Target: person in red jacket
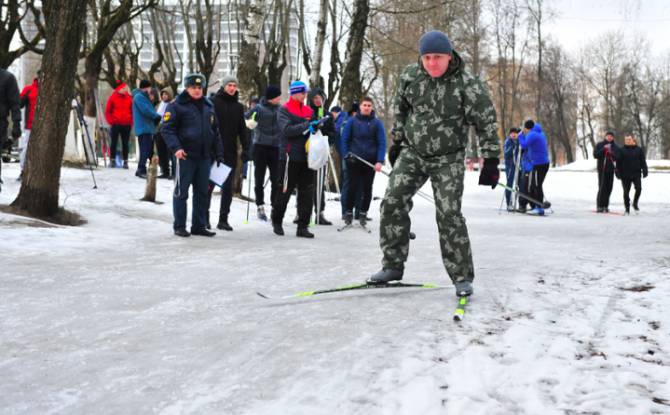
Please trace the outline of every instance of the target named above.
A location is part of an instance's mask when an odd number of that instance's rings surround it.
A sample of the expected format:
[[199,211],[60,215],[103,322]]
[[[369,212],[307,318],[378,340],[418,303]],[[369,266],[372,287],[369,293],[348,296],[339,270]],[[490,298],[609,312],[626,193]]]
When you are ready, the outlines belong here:
[[[33,82],[31,84],[24,87],[20,94],[20,104],[22,108],[25,108],[25,122],[24,126],[25,128],[19,142],[20,154],[20,165],[21,173],[19,177],[19,181],[21,179],[25,162],[25,158],[27,153],[27,148],[34,117],[38,94],[38,78],[34,78]],[[40,73],[38,73],[39,78]]]
[[131,127],[133,123],[132,112],[132,105],[133,99],[127,85],[121,81],[117,81],[117,86],[107,102],[105,113],[105,117],[110,126],[111,145],[110,150],[110,167],[121,167],[116,165],[116,158],[118,138],[121,137],[122,144],[123,168],[128,170],[128,163],[129,141]]

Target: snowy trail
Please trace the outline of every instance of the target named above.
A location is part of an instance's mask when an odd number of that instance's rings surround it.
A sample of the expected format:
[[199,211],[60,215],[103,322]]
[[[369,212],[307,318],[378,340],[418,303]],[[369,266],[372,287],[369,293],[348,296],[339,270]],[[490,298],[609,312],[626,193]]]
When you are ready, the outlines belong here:
[[[90,172],[67,169],[62,174],[67,206],[80,212],[90,223],[76,229],[27,226],[32,221],[0,213],[0,231],[5,242],[0,263],[0,414],[33,413],[420,414],[468,413],[473,414],[669,414],[670,317],[664,308],[670,291],[670,174],[652,174],[644,183],[641,215],[626,217],[592,214],[595,173],[549,172],[546,189],[557,213],[545,219],[497,212],[502,193],[476,186],[476,174],[467,174],[464,208],[473,245],[476,269],[475,294],[462,324],[450,319],[457,301],[451,289],[403,289],[351,292],[298,300],[265,300],[255,295],[257,288],[278,295],[362,281],[379,267],[378,213],[373,214],[372,233],[338,233],[334,227],[315,227],[316,240],[295,239],[294,226],[285,220],[286,237],[275,237],[266,223],[242,224],[247,204],[235,200],[230,220],[236,231],[210,239],[192,237],[186,240],[171,236],[170,182],[159,181],[158,197],[165,205],[140,203],[144,183],[122,170],[98,172],[98,191],[90,190]],[[406,281],[450,285],[441,264],[433,207],[418,198],[411,219],[418,238],[412,242]],[[11,165],[2,169],[5,182],[0,203],[9,203],[18,189]],[[620,186],[612,194],[613,209],[622,211]],[[336,202],[328,202],[327,217],[336,219],[340,210]],[[377,178],[375,194],[381,196],[386,181]]]

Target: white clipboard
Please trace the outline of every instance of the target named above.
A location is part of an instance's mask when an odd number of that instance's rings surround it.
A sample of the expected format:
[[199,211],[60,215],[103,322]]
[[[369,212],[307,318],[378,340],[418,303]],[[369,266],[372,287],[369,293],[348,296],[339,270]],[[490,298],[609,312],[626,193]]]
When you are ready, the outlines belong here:
[[211,167],[209,180],[217,186],[222,187],[232,169],[228,166],[222,163],[221,162],[217,168],[217,162],[214,162]]

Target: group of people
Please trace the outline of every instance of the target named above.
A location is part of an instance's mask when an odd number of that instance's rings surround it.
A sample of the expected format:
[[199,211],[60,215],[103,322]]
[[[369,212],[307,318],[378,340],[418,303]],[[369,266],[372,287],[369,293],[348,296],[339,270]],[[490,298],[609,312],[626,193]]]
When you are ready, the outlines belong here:
[[[320,88],[309,89],[301,80],[290,83],[288,100],[281,104],[281,87],[274,85],[267,86],[263,96],[246,113],[238,98],[237,80],[230,76],[223,78],[220,90],[214,94],[211,100],[202,94],[207,82],[201,74],[190,74],[184,80],[184,91],[164,109],[160,131],[162,138],[177,160],[177,183],[174,200],[174,233],[180,236],[198,235],[213,236],[208,213],[213,187],[208,181],[207,160],[225,164],[234,172],[238,161],[238,145],[241,149],[240,158],[243,163],[252,162],[255,182],[254,190],[258,219],[271,221],[273,232],[280,236],[284,235],[283,221],[292,195],[297,194],[296,236],[313,239],[314,235],[309,229],[313,211],[316,225],[331,225],[324,215],[326,200],[323,180],[325,175],[320,176],[322,182],[317,184],[317,172],[308,166],[309,138],[318,131],[328,139],[329,144],[338,152],[342,165],[342,217],[346,224],[351,224],[355,216],[363,225],[367,223],[375,171],[380,171],[386,157],[386,135],[383,124],[375,117],[373,100],[365,96],[348,114],[335,105],[329,112],[325,107],[326,97]],[[218,229],[232,231],[228,218],[233,192],[234,177],[231,173],[222,185]],[[193,218],[190,232],[186,230],[186,204],[189,186],[193,186]],[[270,183],[270,211],[266,209],[265,188]]]
[[544,197],[543,184],[549,169],[550,162],[548,152],[547,139],[539,123],[530,119],[525,121],[522,129],[514,127],[510,128],[504,144],[504,154],[507,188],[505,195],[508,211],[513,211],[515,208],[512,197],[512,191],[518,189],[519,194],[517,212],[526,213],[529,204],[531,209],[530,213],[543,216],[545,207],[549,205]]
[[619,178],[622,183],[625,214],[630,214],[631,201],[630,196],[630,190],[633,185],[635,190],[632,206],[635,211],[639,211],[639,201],[642,188],[640,179],[648,177],[648,169],[644,152],[638,145],[635,136],[631,134],[625,134],[623,147],[618,146],[614,140],[614,132],[608,131],[603,140],[596,145],[593,156],[597,159],[598,186],[597,203],[597,213],[609,213],[609,201],[613,187],[614,177]]

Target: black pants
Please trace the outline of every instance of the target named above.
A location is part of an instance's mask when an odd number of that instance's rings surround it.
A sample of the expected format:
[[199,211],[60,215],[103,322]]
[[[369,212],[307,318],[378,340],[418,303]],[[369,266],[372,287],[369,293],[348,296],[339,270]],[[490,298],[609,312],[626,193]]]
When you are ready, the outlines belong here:
[[634,178],[621,178],[623,190],[624,203],[627,210],[630,206],[630,201],[629,194],[631,185],[634,185],[635,191],[633,202],[633,206],[636,207],[638,206],[638,202],[641,194],[641,179],[639,176]]
[[[525,195],[530,195],[530,172],[525,171],[521,171],[519,175],[519,180],[518,184],[519,188],[519,193]],[[520,196],[519,199],[519,207],[525,210],[528,204],[528,200]]]
[[597,208],[608,208],[609,205],[609,201],[613,186],[614,175],[614,171],[606,171],[604,172],[599,172],[598,177],[599,189],[597,197]]
[[151,162],[150,161],[153,156],[154,144],[154,136],[151,134],[143,134],[138,136],[138,141],[140,149],[137,172],[138,173],[147,174],[147,161]]
[[307,162],[296,162],[292,161],[288,163],[287,188],[285,192],[283,190],[284,177],[286,173],[286,161],[280,161],[279,166],[279,181],[277,185],[278,189],[275,202],[272,213],[272,220],[273,224],[281,224],[283,220],[293,189],[297,188],[298,216],[298,228],[306,228],[309,223],[313,201],[312,199],[313,195],[315,179],[315,171],[308,168]]
[[[540,202],[544,202],[543,185],[546,175],[549,169],[549,163],[545,163],[547,164],[534,165],[530,175],[530,196]],[[543,206],[537,206],[531,202],[531,208],[539,207],[541,208]]]
[[355,161],[347,163],[347,169],[349,176],[349,182],[347,200],[347,211],[352,212],[356,201],[356,196],[360,190],[362,193],[362,200],[360,206],[360,213],[367,213],[369,209],[372,198],[372,190],[375,173],[375,170],[366,165],[361,162]]
[[112,124],[110,132],[111,137],[110,158],[112,161],[116,160],[117,148],[118,140],[119,136],[121,137],[122,147],[122,157],[124,161],[128,161],[129,145],[129,141],[131,126],[113,125]]
[[186,229],[187,204],[189,188],[192,184],[193,190],[192,215],[191,230],[199,231],[205,228],[206,223],[207,195],[207,188],[211,164],[211,160],[207,159],[195,159],[189,158],[179,161],[179,179],[178,186],[175,186],[173,197],[173,212],[174,218],[173,229]]
[[[235,180],[236,160],[233,160],[231,164],[226,163],[226,165],[232,169],[221,189],[221,196],[219,218],[219,223],[227,222],[233,195],[233,184]],[[211,197],[215,186],[210,183],[208,190],[208,200],[207,220],[209,224],[209,208],[211,205]]]
[[163,139],[162,135],[159,132],[154,136],[158,155],[159,159],[159,163],[161,174],[172,176],[174,177],[175,173],[175,162],[172,155]]
[[279,181],[279,170],[278,172],[279,164],[279,148],[272,146],[255,144],[253,152],[255,186],[254,186],[256,206],[262,206],[265,204],[264,199],[264,189],[266,170],[269,170],[271,190],[270,204],[274,207]]

